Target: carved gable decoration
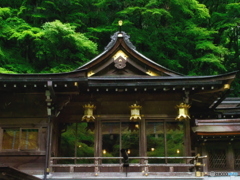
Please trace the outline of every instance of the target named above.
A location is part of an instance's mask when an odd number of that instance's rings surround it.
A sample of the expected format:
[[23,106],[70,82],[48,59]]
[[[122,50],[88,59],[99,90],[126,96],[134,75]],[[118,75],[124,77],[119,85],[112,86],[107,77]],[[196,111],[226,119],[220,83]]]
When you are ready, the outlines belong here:
[[115,66],[114,64],[114,66],[118,69],[122,69],[126,67],[127,59],[127,58],[126,54],[122,51],[121,50],[119,51],[113,56]]
[[118,57],[115,61],[114,59],[115,67],[118,69],[122,69],[126,67],[126,61],[127,63],[126,59],[125,59],[120,56],[121,57]]

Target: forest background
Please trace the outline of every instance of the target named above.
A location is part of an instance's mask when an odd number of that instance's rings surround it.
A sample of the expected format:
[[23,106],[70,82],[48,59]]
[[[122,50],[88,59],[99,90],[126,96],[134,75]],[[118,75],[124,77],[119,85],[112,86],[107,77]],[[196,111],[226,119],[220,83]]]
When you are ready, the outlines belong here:
[[[123,20],[122,30],[129,34],[132,42],[141,53],[158,63],[168,68],[186,75],[214,75],[240,70],[240,4],[239,0],[127,0],[1,0],[0,5],[0,73],[54,73],[71,71],[92,59],[99,53],[103,51],[105,46],[110,42],[110,36],[115,32],[119,30],[118,21]],[[234,83],[232,94],[234,96],[239,96],[240,88],[240,73]]]

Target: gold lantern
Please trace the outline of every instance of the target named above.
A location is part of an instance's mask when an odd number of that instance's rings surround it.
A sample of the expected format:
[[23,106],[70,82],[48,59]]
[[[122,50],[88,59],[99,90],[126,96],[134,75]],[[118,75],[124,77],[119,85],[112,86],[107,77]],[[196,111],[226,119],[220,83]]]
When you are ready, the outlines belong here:
[[183,120],[188,120],[190,119],[189,112],[189,108],[191,107],[190,105],[185,103],[182,103],[176,106],[178,109],[179,113],[177,117],[176,116],[176,120],[182,121]]
[[226,90],[230,89],[230,84],[224,84],[224,89]]
[[136,121],[141,120],[140,111],[140,110],[142,107],[142,106],[135,104],[134,104],[130,106],[131,112],[130,121]]
[[82,118],[82,121],[88,121],[86,122],[93,121],[95,120],[95,118],[93,114],[93,110],[97,107],[93,105],[95,104],[86,104],[83,106],[84,110],[84,114]]

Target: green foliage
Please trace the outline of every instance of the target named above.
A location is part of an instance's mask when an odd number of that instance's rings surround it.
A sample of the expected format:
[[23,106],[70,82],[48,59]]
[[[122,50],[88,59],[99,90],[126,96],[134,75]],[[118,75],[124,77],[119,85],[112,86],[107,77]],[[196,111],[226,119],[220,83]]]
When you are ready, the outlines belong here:
[[[213,35],[214,39],[213,43],[223,48],[227,51],[222,58],[221,64],[225,67],[226,71],[232,71],[239,70],[240,68],[240,56],[239,52],[240,52],[239,38],[240,28],[239,30],[240,18],[239,20],[240,12],[240,4],[238,1],[232,0],[227,0],[220,3],[217,1],[209,1],[201,0],[199,1],[205,3],[210,12],[211,18],[208,24],[208,29],[212,29],[217,31],[217,34]],[[234,90],[232,93],[233,96],[239,96],[239,87],[238,83],[240,78],[238,74],[237,80],[234,83]],[[215,68],[211,70],[216,72],[214,73],[219,73],[219,71]]]
[[[37,46],[36,55],[39,61],[38,65],[41,69],[45,67],[55,68],[59,64],[72,64],[74,63],[78,65],[85,63],[89,60],[89,58],[97,53],[97,45],[88,39],[84,34],[75,32],[75,27],[69,24],[64,24],[57,20],[52,22],[48,22],[43,25],[41,40],[36,41]],[[69,70],[69,68],[64,68],[65,70]]]
[[[66,127],[66,131],[61,134],[60,151],[61,156],[66,157],[75,157],[93,157],[94,155],[94,132],[90,129],[88,127],[88,123],[74,123],[72,124],[68,124]],[[78,163],[87,163],[91,162],[92,163],[94,161],[88,160],[78,160]],[[61,162],[64,163],[74,163],[70,160],[65,160]]]
[[41,71],[41,73],[54,73],[69,72],[74,70],[78,67],[79,67],[80,64],[56,64],[54,67],[50,68],[46,68]]
[[[167,128],[164,128],[164,124],[162,123],[150,123],[150,127],[148,123],[147,130],[147,155],[150,157],[165,157],[165,156],[169,157],[184,156],[184,148],[183,144],[184,136],[184,131],[183,124],[174,122],[174,123],[167,122],[166,125]],[[166,163],[165,159],[155,160],[157,159],[153,159],[148,161],[151,163]],[[174,159],[176,160],[167,160],[167,162],[178,163],[183,161],[182,159],[178,160]],[[166,145],[165,143],[166,140]]]
[[10,8],[6,7],[4,8],[0,8],[0,17],[4,19],[10,16],[11,15],[11,11]]
[[[227,52],[227,50],[221,47],[216,46],[213,42],[214,36],[217,32],[212,30],[209,30],[203,26],[210,17],[208,10],[203,4],[199,4],[197,1],[191,0],[183,1],[177,0],[167,2],[151,1],[150,2],[142,5],[142,7],[130,7],[126,8],[119,13],[122,15],[129,16],[139,15],[137,21],[141,23],[136,27],[131,27],[129,31],[135,31],[131,33],[136,39],[136,45],[142,47],[141,51],[146,55],[157,62],[169,68],[182,73],[192,74],[192,71],[202,74],[206,74],[210,71],[198,71],[201,67],[201,61],[197,67],[195,62],[199,60],[207,54],[211,53],[216,61],[207,62],[213,67],[217,67],[219,71],[225,71],[224,66],[220,65],[222,58]],[[131,24],[136,24],[136,18],[127,18],[132,20]],[[140,32],[140,28],[144,33]],[[151,31],[151,34],[147,33]],[[195,63],[192,63],[194,59]],[[161,52],[159,53],[160,48]],[[135,37],[136,33],[137,37]]]
[[[131,40],[138,50],[151,59],[160,64],[178,72],[188,75],[198,75],[217,74],[240,69],[239,43],[240,3],[235,0],[218,1],[212,0],[134,0],[117,1],[113,0],[60,0],[56,1],[50,0],[20,0],[16,1],[12,0],[2,0],[0,11],[0,44],[1,48],[0,59],[0,65],[8,70],[12,71],[13,64],[23,64],[21,68],[14,68],[14,71],[19,73],[38,72],[64,72],[75,68],[85,63],[95,56],[98,50],[102,51],[109,41],[109,36],[119,29],[117,23],[121,18],[124,23],[122,29],[131,36]],[[23,68],[24,64],[28,68]]]
[[[3,29],[0,33],[0,37],[2,37],[1,43],[4,48],[1,49],[0,64],[6,68],[15,72],[21,73],[42,72],[65,72],[76,68],[89,60],[89,58],[97,53],[97,45],[88,39],[84,34],[75,32],[75,27],[68,24],[70,23],[64,24],[57,20],[53,22],[45,23],[42,28],[34,27],[29,24],[21,18],[14,15],[14,13],[11,14],[9,8],[4,8],[1,12],[8,12],[8,17],[3,20],[0,25]],[[68,64],[62,67],[58,64]],[[2,16],[7,13],[1,13]],[[14,65],[19,64],[18,67]]]
[[14,74],[14,71],[10,71],[4,68],[0,67],[0,73],[13,74]]

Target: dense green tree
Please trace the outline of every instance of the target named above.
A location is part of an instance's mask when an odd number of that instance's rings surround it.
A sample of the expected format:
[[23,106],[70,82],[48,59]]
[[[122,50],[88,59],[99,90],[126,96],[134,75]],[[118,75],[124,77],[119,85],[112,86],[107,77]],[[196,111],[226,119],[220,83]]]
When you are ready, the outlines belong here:
[[[215,44],[219,44],[221,45],[228,50],[228,53],[224,55],[224,61],[221,63],[226,67],[227,71],[230,71],[239,70],[240,68],[240,56],[239,52],[240,48],[240,26],[239,28],[240,21],[239,16],[240,18],[240,5],[239,1],[235,0],[218,1],[212,1],[200,0],[200,2],[205,3],[210,12],[211,18],[207,24],[208,28],[209,29],[213,29],[218,32],[214,35],[214,42]],[[235,90],[233,94],[235,96],[239,96],[239,91],[240,87],[239,83],[238,83],[240,79],[240,75],[238,74],[237,80],[234,82]]]
[[0,27],[3,31],[0,31],[0,44],[1,50],[0,61],[1,67],[10,71],[25,73],[29,73],[33,72],[33,71],[32,67],[28,64],[29,59],[32,54],[32,40],[37,34],[38,29],[34,28],[33,28],[29,25],[22,19],[14,15],[14,10],[13,10],[9,8],[0,8]]
[[0,32],[0,44],[1,49],[0,58],[0,63],[2,67],[15,72],[25,73],[40,72],[55,72],[70,71],[84,63],[97,53],[97,45],[91,41],[83,34],[75,31],[75,26],[72,26],[68,23],[62,24],[59,20],[44,23],[41,28],[35,27],[26,22],[24,19],[17,17],[13,10],[9,8],[0,8],[0,16],[1,20],[0,27],[4,30]]
[[102,51],[109,41],[109,36],[118,30],[117,22],[121,19],[125,22],[122,29],[131,36],[131,40],[140,52],[157,62],[169,68],[187,75],[196,75],[217,74],[240,69],[239,56],[239,29],[240,3],[236,0],[198,0],[127,0],[123,1],[109,0],[33,0],[20,0],[16,1],[10,0],[2,0],[0,4],[0,58],[1,72],[12,71],[16,73],[49,72],[61,72],[71,70],[94,57],[97,51],[96,44],[98,44],[98,50]]
[[[64,24],[57,20],[56,21],[47,23],[44,24],[41,39],[37,42],[37,46],[38,50],[36,54],[39,60],[38,65],[42,68],[46,67],[52,72],[58,72],[62,70],[60,67],[68,67],[76,68],[89,60],[89,58],[97,53],[97,45],[88,39],[84,34],[75,32],[75,27],[68,24]],[[55,67],[58,66],[58,68]]]
[[[133,35],[139,43],[141,50],[149,57],[169,68],[187,74],[212,74],[217,73],[213,70],[215,69],[219,71],[225,70],[225,67],[221,65],[222,58],[226,51],[223,47],[213,44],[213,36],[216,32],[212,30],[209,30],[204,27],[204,22],[210,18],[207,8],[203,4],[199,4],[197,1],[191,0],[182,1],[180,0],[173,1],[150,1],[141,7],[128,7],[119,13],[124,14],[127,16],[131,15],[132,17],[128,23],[129,24],[137,25],[137,27],[130,27]],[[139,35],[142,31],[146,32],[140,36]],[[136,18],[134,18],[134,14],[138,14]],[[204,68],[209,66],[213,68]],[[198,71],[199,68],[203,71]]]

